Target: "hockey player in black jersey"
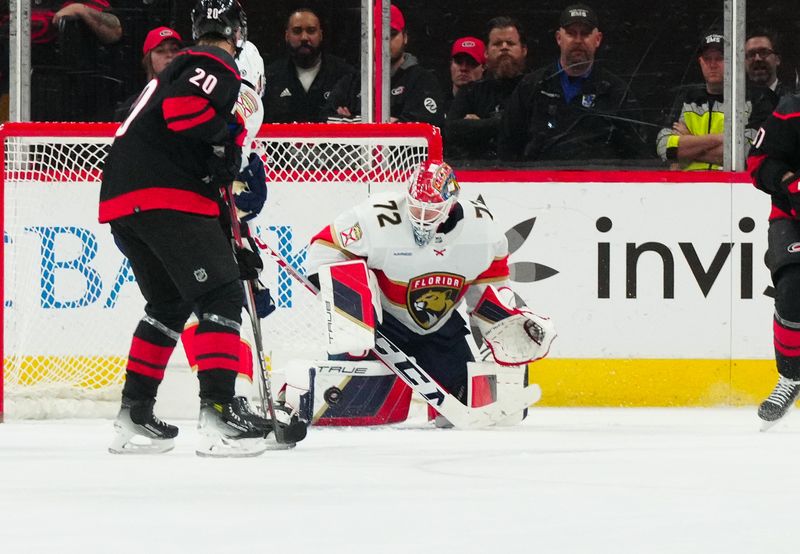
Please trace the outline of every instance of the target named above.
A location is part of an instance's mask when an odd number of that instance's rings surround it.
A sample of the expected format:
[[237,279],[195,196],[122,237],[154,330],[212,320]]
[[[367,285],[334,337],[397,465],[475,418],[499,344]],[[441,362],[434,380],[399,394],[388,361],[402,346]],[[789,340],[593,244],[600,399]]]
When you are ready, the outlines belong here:
[[797,292],[800,288],[800,187],[800,95],[787,95],[781,101],[773,114],[767,119],[755,138],[753,150],[748,159],[748,169],[757,188],[771,195],[772,205],[768,234],[768,247],[766,262],[771,274],[775,290],[775,309],[773,325],[774,347],[779,380],[773,391],[759,407],[758,414],[763,422],[762,430],[768,429],[789,412],[800,394],[800,296]]
[[[181,51],[167,68],[146,86],[125,122],[119,127],[104,169],[99,206],[100,222],[109,222],[117,245],[129,259],[141,291],[146,300],[145,315],[134,332],[127,365],[121,410],[114,425],[117,433],[109,450],[114,453],[170,451],[178,428],[160,421],[153,413],[156,395],[169,359],[189,315],[196,311],[200,319],[195,338],[201,404],[199,428],[202,440],[196,452],[203,456],[245,456],[261,454],[269,445],[265,438],[272,428],[271,422],[253,413],[243,399],[234,397],[238,360],[243,291],[237,263],[220,220],[220,187],[231,182],[239,172],[245,129],[232,113],[240,90],[240,76],[233,56],[245,37],[246,19],[238,0],[199,0],[192,13],[194,46]],[[138,436],[150,441],[134,440]]]

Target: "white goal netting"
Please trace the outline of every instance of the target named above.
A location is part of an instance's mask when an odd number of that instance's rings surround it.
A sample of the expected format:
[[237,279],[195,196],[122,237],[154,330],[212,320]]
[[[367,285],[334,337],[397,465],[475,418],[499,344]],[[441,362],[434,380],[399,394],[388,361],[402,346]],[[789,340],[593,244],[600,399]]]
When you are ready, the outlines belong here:
[[[143,302],[127,261],[115,246],[107,226],[97,223],[97,207],[102,165],[116,126],[101,124],[11,124],[0,128],[4,143],[4,260],[3,393],[0,414],[10,418],[109,415],[117,408],[131,334],[143,311]],[[321,125],[264,125],[259,136],[258,147],[267,168],[268,198],[264,211],[251,224],[256,234],[303,274],[308,240],[340,212],[366,197],[370,192],[401,186],[416,165],[431,155],[441,155],[441,139],[432,127],[420,124],[393,125],[383,124]],[[276,368],[288,358],[323,356],[322,329],[312,295],[274,264],[267,261],[262,279],[270,288],[279,309],[263,322],[265,345]],[[177,349],[169,366],[187,366],[183,352]]]

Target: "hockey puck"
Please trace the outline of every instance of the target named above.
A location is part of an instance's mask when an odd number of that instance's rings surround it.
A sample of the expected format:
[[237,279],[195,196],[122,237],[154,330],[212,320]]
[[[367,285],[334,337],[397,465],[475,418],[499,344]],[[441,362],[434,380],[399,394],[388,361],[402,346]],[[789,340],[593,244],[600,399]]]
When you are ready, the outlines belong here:
[[537,344],[541,345],[543,337],[543,329],[537,324],[533,320],[527,319],[524,323],[523,327],[530,338]]
[[326,403],[330,405],[334,405],[338,403],[342,396],[342,391],[337,387],[333,386],[324,391],[323,397]]

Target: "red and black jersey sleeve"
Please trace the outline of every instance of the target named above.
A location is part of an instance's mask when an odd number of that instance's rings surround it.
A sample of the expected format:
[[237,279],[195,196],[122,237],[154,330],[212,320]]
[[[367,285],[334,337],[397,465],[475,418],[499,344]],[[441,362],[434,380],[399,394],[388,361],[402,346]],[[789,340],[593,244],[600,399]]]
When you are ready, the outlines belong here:
[[241,80],[233,58],[220,49],[212,47],[196,47],[183,50],[167,69],[176,69],[162,78],[167,78],[161,108],[166,127],[171,131],[212,144],[221,144],[231,139],[228,124],[236,124],[233,108],[239,92]]
[[795,172],[800,170],[800,95],[788,95],[783,98],[774,112],[764,123],[756,137],[753,150],[748,158],[748,170],[756,187],[770,194],[779,194],[783,192],[781,185],[784,175],[788,172]]

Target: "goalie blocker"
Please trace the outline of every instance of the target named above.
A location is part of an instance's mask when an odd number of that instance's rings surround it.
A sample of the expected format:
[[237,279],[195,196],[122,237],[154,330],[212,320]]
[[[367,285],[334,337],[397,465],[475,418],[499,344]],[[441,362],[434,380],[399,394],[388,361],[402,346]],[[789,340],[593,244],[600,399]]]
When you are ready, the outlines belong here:
[[[367,360],[355,361],[323,361],[291,360],[285,371],[286,384],[282,392],[287,408],[312,425],[325,426],[370,426],[398,423],[407,420],[413,391],[397,378],[395,374],[379,362]],[[476,363],[468,363],[468,385],[467,398],[470,407],[481,407],[497,401],[502,402],[504,395],[527,385],[527,367],[506,367],[484,362]],[[496,425],[512,425],[520,422],[527,414],[527,410],[511,415]],[[429,411],[429,420],[434,416]]]

